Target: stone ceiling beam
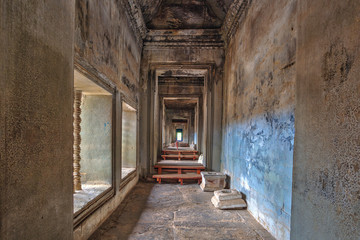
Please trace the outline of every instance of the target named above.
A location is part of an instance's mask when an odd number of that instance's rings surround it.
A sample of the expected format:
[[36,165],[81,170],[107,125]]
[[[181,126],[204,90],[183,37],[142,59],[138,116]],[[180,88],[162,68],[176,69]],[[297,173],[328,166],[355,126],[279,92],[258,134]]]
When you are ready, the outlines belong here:
[[128,16],[131,23],[131,26],[135,34],[137,41],[137,42],[141,49],[143,45],[143,39],[145,39],[148,30],[145,23],[141,9],[137,1],[138,0],[122,0],[122,1],[124,5]]
[[146,38],[144,41],[144,47],[148,49],[151,48],[157,48],[161,47],[172,48],[177,48],[187,46],[203,48],[222,48],[224,45],[221,34],[218,29],[192,29],[176,30],[170,29],[172,30],[149,30]]
[[226,46],[227,44],[230,40],[235,32],[240,26],[239,26],[243,21],[246,15],[247,11],[247,10],[251,4],[252,0],[234,0],[234,1],[231,5],[226,15],[225,19],[221,28],[221,32]]

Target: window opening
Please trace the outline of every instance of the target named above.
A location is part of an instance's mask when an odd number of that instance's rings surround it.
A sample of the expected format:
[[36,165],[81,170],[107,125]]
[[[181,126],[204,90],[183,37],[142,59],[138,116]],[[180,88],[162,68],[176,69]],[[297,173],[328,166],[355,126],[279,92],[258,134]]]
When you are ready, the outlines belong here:
[[74,213],[80,213],[91,202],[108,190],[112,188],[113,176],[113,167],[112,169],[113,156],[113,94],[101,87],[81,73],[75,69],[74,78],[74,129],[74,149],[73,160],[74,170],[73,174],[74,178]]
[[126,103],[122,101],[122,178],[124,178],[136,170],[136,162],[137,154],[136,156],[137,142],[137,113],[135,109]]
[[183,141],[183,129],[176,129],[176,135],[177,141]]

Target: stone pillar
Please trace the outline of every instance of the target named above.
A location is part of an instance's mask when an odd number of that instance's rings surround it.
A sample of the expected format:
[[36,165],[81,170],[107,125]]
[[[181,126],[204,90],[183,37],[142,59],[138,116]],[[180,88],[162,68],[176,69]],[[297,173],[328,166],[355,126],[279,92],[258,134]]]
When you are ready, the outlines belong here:
[[80,127],[81,119],[80,115],[81,113],[81,105],[82,91],[78,90],[77,89],[74,93],[74,111],[73,115],[74,119],[73,123],[74,133],[73,158],[73,169],[74,187],[74,191],[77,190],[82,190],[81,185],[80,165],[80,161],[81,159],[80,155],[81,147],[80,149],[81,139],[80,133],[81,129],[81,125]]

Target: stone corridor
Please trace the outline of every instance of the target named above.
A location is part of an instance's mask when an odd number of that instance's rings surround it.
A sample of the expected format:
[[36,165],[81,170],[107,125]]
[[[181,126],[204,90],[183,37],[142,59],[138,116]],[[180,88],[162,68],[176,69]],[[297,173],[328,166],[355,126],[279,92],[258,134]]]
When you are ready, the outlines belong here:
[[89,239],[95,240],[102,239],[106,240],[125,239],[139,239],[143,240],[162,239],[248,239],[275,239],[245,210],[229,210],[225,211],[215,209],[210,201],[213,194],[212,192],[202,192],[197,184],[162,184],[144,183],[140,182],[116,210]]
[[[0,0],[0,240],[177,239],[260,239],[297,240],[360,240],[360,0],[94,0]],[[166,179],[201,178],[200,171],[225,174],[227,186],[245,195],[247,210],[223,211],[215,209],[210,201],[212,193],[203,193],[194,180],[183,185],[166,183]],[[163,179],[165,183],[155,184],[155,180]]]

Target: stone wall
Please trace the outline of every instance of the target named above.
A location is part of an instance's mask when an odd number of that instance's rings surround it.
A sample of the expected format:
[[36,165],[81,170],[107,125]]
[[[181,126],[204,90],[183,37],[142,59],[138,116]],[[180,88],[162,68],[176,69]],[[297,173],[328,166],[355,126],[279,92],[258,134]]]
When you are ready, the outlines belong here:
[[136,101],[136,95],[138,91],[139,71],[141,55],[141,46],[138,45],[123,5],[122,1],[112,0],[108,1],[92,0],[76,0],[76,16],[75,39],[75,57],[86,62],[117,85],[121,92]]
[[136,155],[137,157],[136,148],[136,144],[137,138],[136,140],[137,126],[137,112],[133,111],[123,111],[122,114],[122,167],[134,167],[136,163]]
[[28,1],[20,0],[0,0],[1,21],[0,46],[1,52],[0,57],[0,146],[0,239],[60,239],[72,239],[73,233],[73,209],[72,194],[73,190],[72,173],[72,148],[73,137],[72,126],[73,104],[73,73],[74,5],[73,1],[67,0]]
[[253,1],[243,21],[230,42],[226,52],[224,72],[224,107],[222,153],[221,164],[222,170],[230,176],[232,186],[245,194],[249,212],[277,239],[290,239],[291,200],[293,155],[294,138],[295,81],[296,23],[296,0],[289,1],[285,0],[273,1]]
[[81,180],[82,184],[88,181],[101,181],[111,184],[112,178],[112,136],[113,134],[112,129],[113,125],[112,120],[112,96],[90,95],[86,95],[84,94],[82,98],[81,111],[81,145],[80,143],[81,151],[80,150],[81,159],[80,166],[81,164],[80,172],[86,174],[82,174]]
[[324,0],[314,1],[303,0],[298,2],[298,15],[297,22],[298,34],[296,92],[296,128],[294,156],[294,162],[292,222],[291,239],[360,239],[360,161],[360,143],[359,139],[360,125],[360,30],[360,2],[351,0],[339,1],[328,1]]
[[116,177],[115,195],[74,229],[74,239],[88,239],[89,237],[117,207],[126,195],[137,182],[139,177],[136,177],[123,188],[119,190],[121,181],[120,177],[121,169],[121,144],[119,140],[121,137],[121,106],[122,100],[120,95],[136,105],[139,91],[139,74],[141,54],[141,47],[138,43],[130,23],[123,1],[113,0],[106,1],[98,0],[76,0],[75,29],[75,59],[77,63],[86,67],[88,71],[95,72],[98,76],[115,85],[121,94],[117,93],[116,100],[116,140],[115,153],[116,168],[114,169]]

